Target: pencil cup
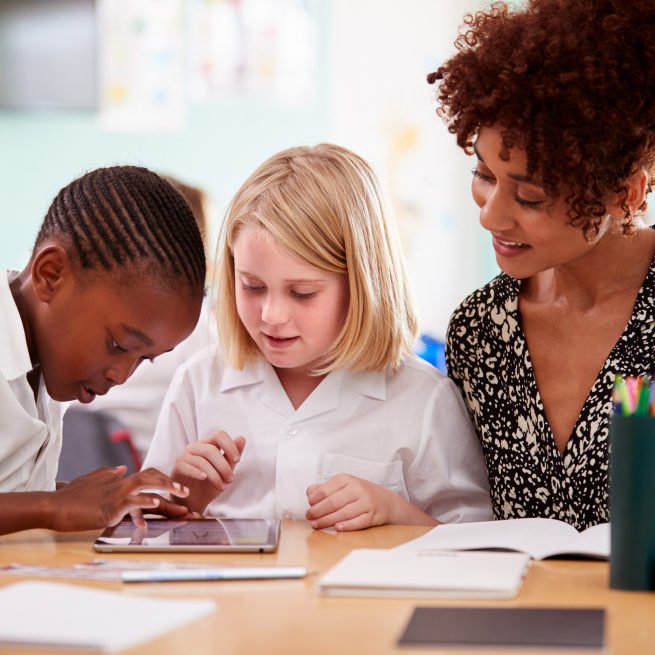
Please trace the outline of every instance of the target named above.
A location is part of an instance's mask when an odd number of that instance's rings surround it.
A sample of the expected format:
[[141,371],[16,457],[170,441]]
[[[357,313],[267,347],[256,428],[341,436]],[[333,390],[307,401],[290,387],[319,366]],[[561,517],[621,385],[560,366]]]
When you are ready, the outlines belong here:
[[655,590],[655,417],[647,416],[614,414],[611,421],[610,432],[611,453],[610,464],[611,554],[610,559],[610,587],[615,589],[632,590]]

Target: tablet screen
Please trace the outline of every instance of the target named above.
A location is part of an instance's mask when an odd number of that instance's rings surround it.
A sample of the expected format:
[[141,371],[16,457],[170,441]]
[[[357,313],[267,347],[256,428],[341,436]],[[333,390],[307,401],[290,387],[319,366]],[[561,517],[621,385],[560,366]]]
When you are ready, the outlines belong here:
[[183,520],[173,519],[147,519],[147,527],[138,528],[132,521],[126,520],[113,527],[107,529],[95,542],[94,549],[105,552],[135,550],[165,551],[200,550],[206,551],[269,552],[277,547],[280,523],[279,519],[200,518]]

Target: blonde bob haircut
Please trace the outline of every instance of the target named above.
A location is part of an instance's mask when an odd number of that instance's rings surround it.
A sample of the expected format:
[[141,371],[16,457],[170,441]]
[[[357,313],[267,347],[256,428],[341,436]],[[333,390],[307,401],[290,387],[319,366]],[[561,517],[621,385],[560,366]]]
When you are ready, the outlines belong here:
[[388,366],[396,368],[410,352],[417,332],[417,322],[408,290],[407,281],[396,232],[391,220],[385,196],[370,165],[359,156],[342,147],[330,144],[320,144],[313,147],[296,147],[285,150],[269,158],[243,184],[233,199],[222,226],[218,245],[217,322],[220,343],[226,363],[239,370],[246,362],[263,356],[237,315],[235,287],[234,244],[243,228],[254,226],[265,230],[294,257],[315,268],[348,276],[349,305],[341,331],[332,345],[317,364],[313,373],[321,376],[334,369],[381,371]]

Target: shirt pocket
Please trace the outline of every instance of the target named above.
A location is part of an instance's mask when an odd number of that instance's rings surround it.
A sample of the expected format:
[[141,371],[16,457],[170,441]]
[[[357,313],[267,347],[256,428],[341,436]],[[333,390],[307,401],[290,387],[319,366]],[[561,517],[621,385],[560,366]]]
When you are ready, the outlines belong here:
[[338,474],[348,474],[372,482],[409,500],[404,478],[402,461],[380,462],[353,457],[340,454],[325,454],[321,459],[318,472],[318,479],[321,483]]

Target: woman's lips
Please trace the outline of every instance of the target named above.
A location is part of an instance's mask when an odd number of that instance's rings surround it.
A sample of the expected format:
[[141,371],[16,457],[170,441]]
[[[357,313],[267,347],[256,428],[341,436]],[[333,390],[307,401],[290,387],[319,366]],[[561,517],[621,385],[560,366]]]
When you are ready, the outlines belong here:
[[510,257],[519,255],[525,252],[530,246],[520,243],[502,239],[492,234],[492,241],[494,249],[497,253],[503,256]]

